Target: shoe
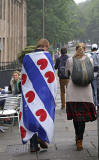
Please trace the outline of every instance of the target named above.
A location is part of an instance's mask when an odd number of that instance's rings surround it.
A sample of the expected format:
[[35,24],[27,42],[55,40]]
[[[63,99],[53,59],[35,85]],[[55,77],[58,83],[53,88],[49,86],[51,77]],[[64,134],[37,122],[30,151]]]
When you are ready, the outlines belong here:
[[31,146],[30,147],[30,152],[35,152],[40,151],[40,147],[36,147],[38,148]]
[[40,147],[38,147],[37,134],[34,134],[30,140],[30,152],[36,152],[40,150]]
[[83,140],[77,140],[77,151],[79,151],[83,150],[82,141]]
[[44,148],[48,148],[48,147],[47,143],[43,141],[39,138],[38,137],[38,142],[40,145],[40,147],[46,149]]

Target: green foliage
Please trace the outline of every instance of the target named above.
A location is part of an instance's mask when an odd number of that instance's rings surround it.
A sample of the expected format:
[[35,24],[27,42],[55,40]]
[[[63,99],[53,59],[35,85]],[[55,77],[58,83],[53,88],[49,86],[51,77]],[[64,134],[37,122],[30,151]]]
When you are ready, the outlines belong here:
[[[73,0],[45,0],[45,38],[47,38],[53,46],[54,48],[58,47],[61,42],[62,44],[66,43],[70,40],[72,40],[79,37],[79,32],[81,33],[83,33],[77,30],[80,30],[78,26],[79,26],[79,17],[77,13],[78,9],[77,5],[75,4]],[[28,43],[29,45],[33,44],[43,37],[43,32],[42,34],[43,26],[43,0],[27,0],[27,26],[28,24],[27,31],[27,36]]]
[[34,46],[27,46],[24,50],[23,49],[21,53],[19,53],[18,58],[19,62],[22,64],[25,54],[31,53],[36,47]]
[[[74,39],[74,40],[78,39],[82,41],[90,39],[92,43],[93,42],[98,42],[99,40],[99,0],[88,0],[85,2],[78,5],[75,4],[73,0],[44,0],[45,4],[45,38],[47,38],[53,46],[55,48],[60,47],[60,44],[65,44],[69,41]],[[36,43],[39,39],[43,37],[43,32],[42,34],[43,28],[43,0],[27,0],[27,35],[28,45],[31,45]]]
[[99,0],[87,0],[86,2],[79,5],[80,10],[82,14],[83,19],[84,20],[80,19],[81,26],[83,29],[84,30],[83,39],[87,40],[90,39],[92,43],[99,43],[99,35],[98,37],[99,33]]

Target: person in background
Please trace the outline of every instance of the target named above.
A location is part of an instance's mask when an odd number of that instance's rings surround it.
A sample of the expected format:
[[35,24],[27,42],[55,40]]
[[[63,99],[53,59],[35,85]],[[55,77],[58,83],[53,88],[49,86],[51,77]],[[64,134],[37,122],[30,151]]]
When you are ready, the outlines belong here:
[[[96,120],[96,112],[93,100],[93,97],[91,83],[86,86],[79,86],[74,84],[71,78],[73,67],[73,57],[76,58],[80,60],[84,60],[86,58],[85,51],[85,44],[83,43],[78,43],[78,45],[76,47],[76,51],[74,55],[74,56],[68,59],[66,65],[66,74],[70,76],[70,80],[68,86],[67,86],[66,103],[66,108],[67,118],[68,120],[72,120],[73,118],[73,123],[75,131],[75,138],[78,152],[79,150],[80,152],[83,148],[83,137],[85,129],[85,123],[91,121],[91,122]],[[93,64],[93,60],[94,59],[90,58],[91,63]]]
[[54,62],[56,63],[57,58],[61,57],[60,56],[60,52],[58,47],[56,50],[56,52],[54,56]]
[[4,89],[2,88],[0,88],[1,95],[2,94],[4,94],[9,93],[15,95],[22,93],[21,92],[21,85],[20,72],[18,71],[14,71],[12,75],[12,76],[9,86],[5,86],[7,87],[7,92],[5,87]]
[[97,95],[98,105],[97,106],[98,108],[97,108],[99,112],[99,72],[98,71],[97,80]]
[[12,75],[12,80],[11,78],[10,84],[8,89],[10,92],[11,93],[14,95],[20,94],[21,92],[21,86],[20,73],[19,71],[14,71]]
[[65,48],[61,48],[61,56],[58,58],[57,59],[54,67],[56,68],[54,69],[58,69],[58,74],[60,86],[61,101],[61,109],[65,109],[66,105],[66,100],[65,95],[67,86],[69,81],[68,77],[66,77],[65,72],[65,68],[67,59],[69,58],[67,54],[67,49]]
[[99,81],[98,77],[99,69],[99,59],[98,46],[97,44],[92,44],[91,49],[91,53],[90,53],[94,63],[94,78],[92,84],[93,93],[94,103],[96,107],[96,109],[99,104],[98,103],[98,99],[97,95],[98,93],[97,92],[98,88],[97,84],[98,82],[96,81]]

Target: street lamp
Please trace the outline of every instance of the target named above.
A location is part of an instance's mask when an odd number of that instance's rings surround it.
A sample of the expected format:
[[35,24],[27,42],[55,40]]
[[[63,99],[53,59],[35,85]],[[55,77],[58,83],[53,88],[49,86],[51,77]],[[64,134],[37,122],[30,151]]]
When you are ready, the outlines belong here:
[[43,39],[45,36],[45,0],[43,0]]

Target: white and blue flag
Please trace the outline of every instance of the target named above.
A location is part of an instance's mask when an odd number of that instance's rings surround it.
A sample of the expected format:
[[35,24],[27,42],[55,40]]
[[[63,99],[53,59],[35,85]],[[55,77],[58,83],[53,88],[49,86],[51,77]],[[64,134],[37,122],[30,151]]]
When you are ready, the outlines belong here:
[[39,52],[35,52],[25,55],[23,62],[21,75],[22,83],[22,99],[20,112],[19,116],[20,124],[20,128],[21,136],[23,143],[26,143],[33,135],[35,132],[44,142],[45,140],[48,144],[52,141],[54,128],[55,106],[56,86],[56,80],[55,73],[51,56],[48,52],[41,51]]

